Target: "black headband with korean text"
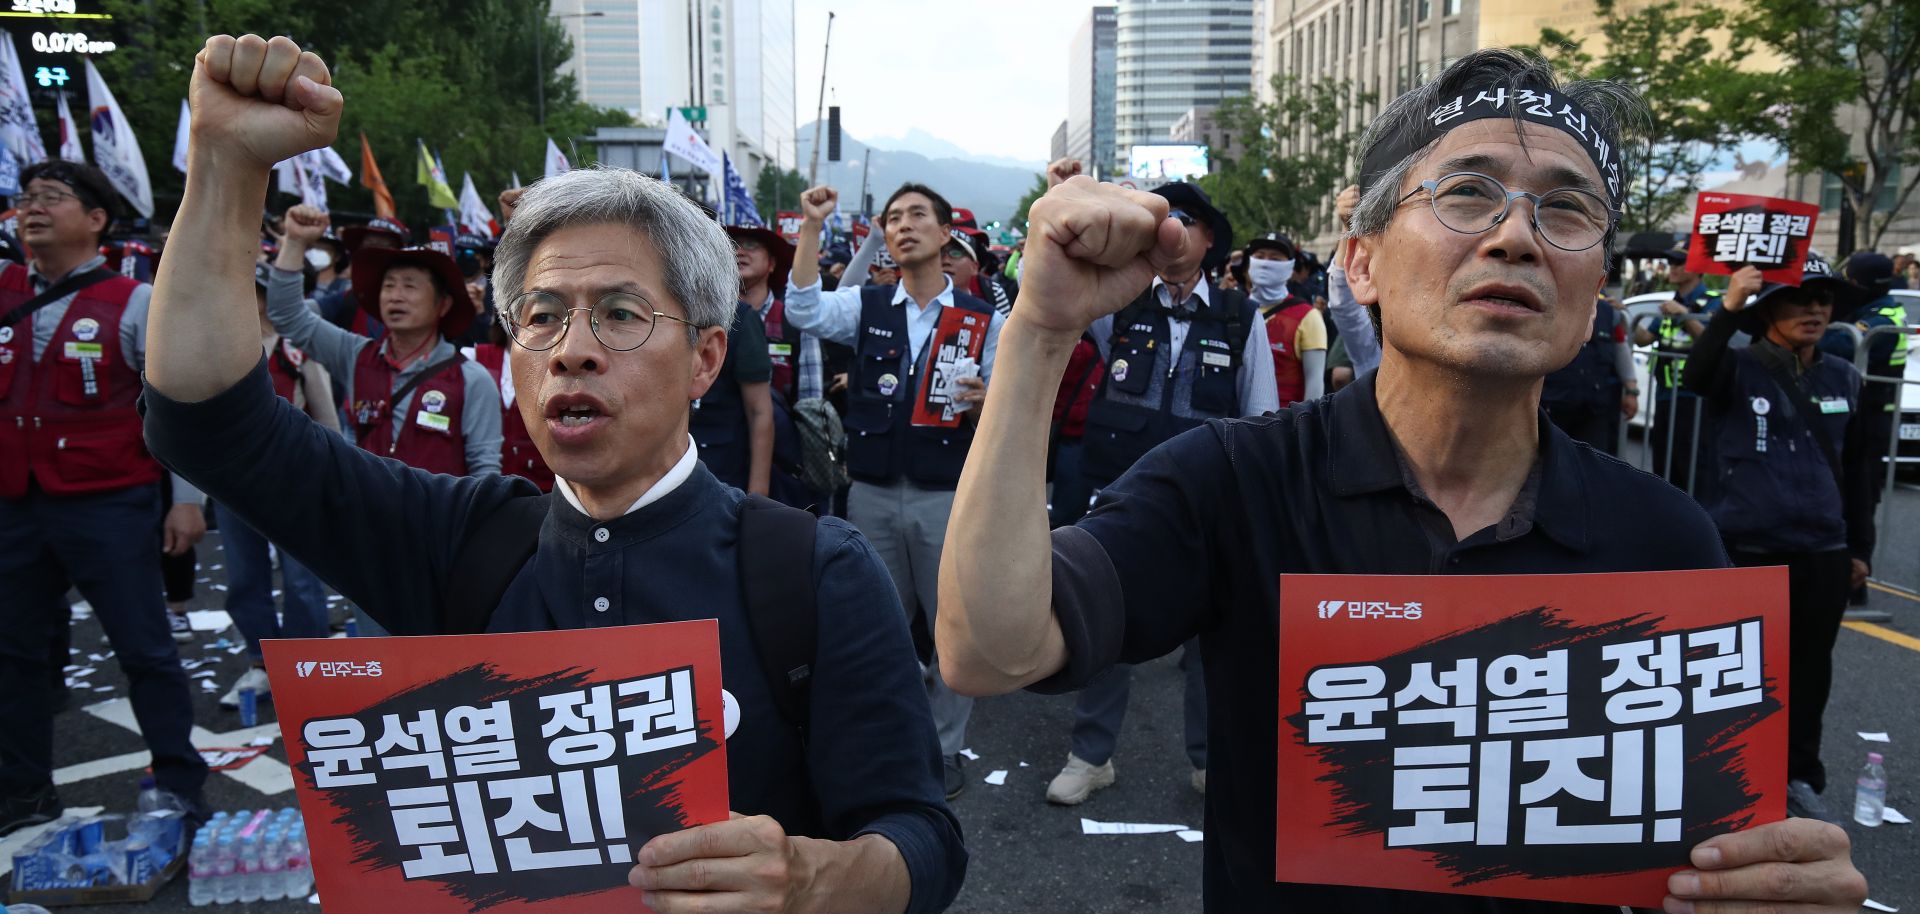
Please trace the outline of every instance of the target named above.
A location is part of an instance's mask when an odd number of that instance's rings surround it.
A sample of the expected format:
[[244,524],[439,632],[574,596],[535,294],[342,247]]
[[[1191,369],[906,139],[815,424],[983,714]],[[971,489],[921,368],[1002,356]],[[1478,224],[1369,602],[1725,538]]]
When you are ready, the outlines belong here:
[[1604,135],[1599,126],[1577,102],[1542,85],[1514,86],[1500,83],[1485,83],[1466,86],[1451,100],[1436,107],[1422,118],[1416,127],[1383,137],[1363,158],[1359,186],[1364,194],[1384,173],[1446,133],[1466,123],[1487,118],[1509,118],[1558,129],[1575,138],[1599,170],[1611,204],[1617,206],[1623,178],[1621,149],[1616,137]]

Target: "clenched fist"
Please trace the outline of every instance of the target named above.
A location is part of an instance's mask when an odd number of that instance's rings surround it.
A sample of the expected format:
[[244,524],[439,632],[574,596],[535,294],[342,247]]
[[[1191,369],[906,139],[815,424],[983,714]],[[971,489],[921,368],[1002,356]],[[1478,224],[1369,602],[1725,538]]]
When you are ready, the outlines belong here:
[[1032,326],[1077,335],[1098,318],[1118,311],[1148,287],[1158,269],[1177,260],[1185,251],[1188,236],[1181,224],[1168,218],[1169,204],[1165,197],[1076,176],[1055,187],[1031,206],[1023,265],[1022,285],[1015,314],[1024,312]]
[[217,162],[221,168],[267,169],[290,157],[331,144],[336,134],[343,105],[342,95],[331,84],[328,68],[316,54],[302,51],[290,38],[276,36],[270,40],[249,34],[236,38],[222,34],[209,38],[197,56],[189,91],[191,110],[191,151],[198,162]]
[[289,208],[283,218],[283,239],[300,243],[303,248],[311,246],[323,237],[330,224],[330,217],[326,212],[315,207],[303,204]]
[[1070,157],[1065,157],[1052,162],[1048,167],[1046,177],[1048,188],[1053,188],[1082,173],[1082,163],[1077,159]]
[[837,207],[838,193],[832,188],[824,185],[812,188],[804,192],[800,197],[804,220],[814,224],[824,223],[833,213]]

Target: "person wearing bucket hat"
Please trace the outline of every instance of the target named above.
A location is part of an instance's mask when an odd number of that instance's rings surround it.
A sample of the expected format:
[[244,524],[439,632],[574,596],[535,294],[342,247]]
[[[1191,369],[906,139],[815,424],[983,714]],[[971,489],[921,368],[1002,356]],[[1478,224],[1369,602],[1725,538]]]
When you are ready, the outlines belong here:
[[[1871,482],[1850,471],[1862,441],[1861,376],[1851,363],[1817,348],[1833,314],[1834,297],[1850,288],[1824,261],[1810,252],[1798,286],[1762,281],[1759,270],[1747,265],[1734,273],[1721,306],[1693,347],[1682,382],[1706,403],[1716,474],[1704,502],[1737,566],[1786,566],[1791,604],[1788,759],[1788,808],[1791,815],[1837,821],[1819,798],[1828,783],[1820,754],[1823,717],[1833,679],[1832,654],[1850,590],[1865,581],[1873,548]],[[1735,331],[1749,332],[1754,342],[1742,349],[1729,346]]]
[[[703,464],[723,483],[755,495],[770,496],[775,424],[771,384],[774,370],[762,316],[744,294],[736,300],[727,333],[728,344],[717,377],[693,403],[688,427]],[[756,267],[759,300],[764,305],[773,295],[768,287],[772,266],[771,252],[746,253],[736,235],[735,265],[745,292],[747,271],[739,266],[743,258]],[[765,244],[759,239],[752,239],[746,246]]]
[[[363,245],[352,256],[352,286],[359,308],[388,331],[377,341],[326,322],[303,302],[300,274],[274,266],[268,300],[269,316],[276,330],[327,369],[342,386],[353,437],[362,448],[435,472],[458,476],[496,474],[500,471],[503,434],[501,394],[485,368],[461,355],[455,344],[476,317],[464,279],[451,257],[431,249]],[[285,217],[287,248],[310,246],[329,226],[326,212],[297,205]]]
[[1281,409],[1301,400],[1314,400],[1323,395],[1328,339],[1324,315],[1307,299],[1295,293],[1291,282],[1299,252],[1290,238],[1282,234],[1274,233],[1251,239],[1243,249],[1248,298],[1260,309],[1276,375],[1278,401]]

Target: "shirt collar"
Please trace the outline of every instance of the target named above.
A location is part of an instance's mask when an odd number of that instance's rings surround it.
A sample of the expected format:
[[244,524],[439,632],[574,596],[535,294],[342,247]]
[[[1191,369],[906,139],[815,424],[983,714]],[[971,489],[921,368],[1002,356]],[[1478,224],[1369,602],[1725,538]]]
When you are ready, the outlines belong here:
[[[634,502],[622,515],[631,514],[659,500],[676,489],[690,477],[698,462],[697,446],[689,434],[684,453],[672,468]],[[582,515],[591,516],[579,500],[568,480],[555,475],[555,489]]]
[[[1210,304],[1210,284],[1203,271],[1203,273],[1189,294],[1198,296],[1203,304]],[[1157,276],[1153,279],[1153,287],[1156,297],[1164,303],[1171,304],[1179,304],[1169,302],[1170,293],[1161,292],[1167,285],[1164,280]]]
[[103,266],[106,262],[106,257],[102,255],[96,255],[90,259],[76,266],[73,270],[62,276],[56,277],[47,277],[39,271],[36,264],[30,260],[28,264],[30,278],[46,286],[50,286],[68,277],[80,274]]
[[[1419,494],[1379,411],[1376,395],[1377,371],[1369,373],[1331,397],[1326,422],[1329,457],[1330,490],[1338,497],[1350,497],[1398,488],[1413,494]],[[1527,487],[1534,495],[1531,506],[1525,494],[1516,502],[1514,516],[1502,520],[1498,533],[1505,534],[1524,511],[1532,525],[1560,544],[1580,551],[1589,548],[1591,506],[1577,445],[1548,420],[1543,411],[1539,417],[1539,451]]]
[[[935,296],[933,301],[944,307],[954,306],[954,287],[951,277],[947,276],[945,280],[945,286],[942,291]],[[900,305],[904,303],[913,301],[906,288],[904,282],[895,284],[896,290],[892,300],[893,305]]]

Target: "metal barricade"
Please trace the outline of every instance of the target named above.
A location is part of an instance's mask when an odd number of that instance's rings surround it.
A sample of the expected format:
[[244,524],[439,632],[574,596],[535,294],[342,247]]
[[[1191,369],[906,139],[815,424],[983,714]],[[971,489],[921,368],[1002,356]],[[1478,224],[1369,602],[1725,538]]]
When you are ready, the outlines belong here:
[[[1642,389],[1642,397],[1647,401],[1646,435],[1641,460],[1636,465],[1641,469],[1669,480],[1673,479],[1674,452],[1677,435],[1665,434],[1665,446],[1662,453],[1656,454],[1654,446],[1655,429],[1662,420],[1662,410],[1670,406],[1662,400],[1672,400],[1674,410],[1684,394],[1677,388],[1671,389],[1669,396],[1662,397],[1657,381],[1661,361],[1685,361],[1691,352],[1665,352],[1660,350],[1656,341],[1653,349],[1644,353],[1648,359],[1648,382]],[[1692,410],[1686,458],[1691,469],[1685,476],[1683,491],[1695,496],[1702,468],[1700,461],[1703,426],[1703,410],[1697,407]],[[1648,309],[1636,308],[1629,311],[1628,344],[1648,320],[1658,320],[1664,316],[1658,307]],[[1710,316],[1703,313],[1688,313],[1681,320],[1697,320],[1704,325]],[[1621,434],[1626,435],[1625,423]]]
[[[1894,500],[1903,422],[1902,395],[1908,385],[1920,385],[1920,380],[1872,374],[1869,367],[1872,343],[1882,337],[1910,334],[1920,331],[1917,327],[1888,325],[1872,327],[1864,332],[1852,325],[1844,325],[1855,334],[1854,365],[1862,377],[1864,385],[1878,384],[1892,386],[1894,390],[1892,415],[1880,420],[1890,422],[1888,450],[1885,455],[1880,497],[1875,516],[1876,540],[1872,565],[1877,571],[1883,567],[1880,560],[1886,541]],[[1876,573],[1872,580],[1884,586],[1911,594],[1920,594],[1920,581],[1895,581]]]

